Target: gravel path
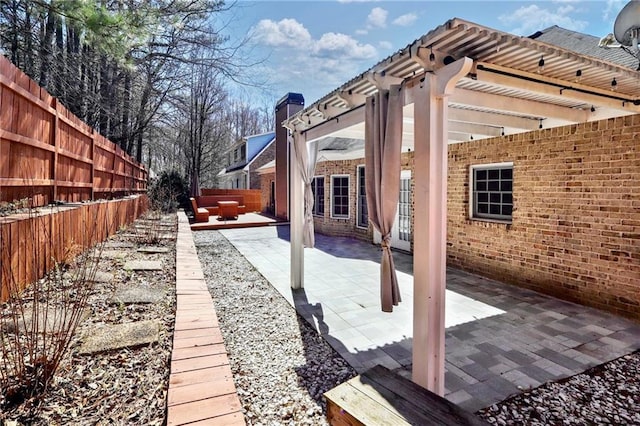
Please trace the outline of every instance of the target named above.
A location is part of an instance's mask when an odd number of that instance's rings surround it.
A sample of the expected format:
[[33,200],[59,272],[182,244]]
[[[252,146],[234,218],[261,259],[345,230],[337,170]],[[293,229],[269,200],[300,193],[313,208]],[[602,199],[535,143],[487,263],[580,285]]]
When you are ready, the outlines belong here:
[[640,352],[635,352],[559,382],[550,382],[530,391],[513,397],[480,411],[479,415],[492,424],[503,425],[620,425],[640,425]]
[[[194,232],[194,237],[207,282],[213,297],[238,390],[248,425],[326,425],[325,406],[322,396],[324,392],[356,375],[355,371],[333,350],[227,240],[217,231]],[[476,413],[490,423],[500,425],[599,425],[604,424],[627,425],[640,425],[640,351],[562,381],[549,383],[491,406]]]
[[326,425],[325,406],[322,395],[326,391],[356,375],[355,371],[302,319],[288,303],[218,231],[201,231],[193,234],[207,283],[212,294],[239,395],[245,411],[245,417],[249,425]]

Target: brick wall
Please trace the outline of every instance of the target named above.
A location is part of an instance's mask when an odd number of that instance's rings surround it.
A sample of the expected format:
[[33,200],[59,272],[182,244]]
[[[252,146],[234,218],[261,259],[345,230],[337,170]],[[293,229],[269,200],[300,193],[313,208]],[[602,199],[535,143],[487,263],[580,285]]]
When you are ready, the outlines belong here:
[[250,165],[249,168],[250,178],[249,176],[250,184],[250,189],[261,189],[261,178],[257,171],[257,169],[261,167],[270,161],[275,160],[275,153],[276,147],[275,142],[271,142],[266,149],[263,150],[261,154],[256,157]]
[[[449,146],[448,219],[448,261],[452,265],[503,281],[640,320],[640,115],[537,131],[522,134]],[[512,161],[514,173],[514,208],[512,225],[469,220],[469,165]]]
[[271,202],[271,186],[275,179],[275,172],[258,174],[257,174],[260,180],[261,198],[261,204],[263,207],[263,213],[274,214],[274,207]]
[[[368,241],[372,241],[373,237],[373,229],[370,224],[367,229],[356,227],[357,215],[357,167],[364,164],[364,159],[336,161],[323,161],[317,163],[315,176],[325,176],[325,211],[323,217],[317,216],[314,217],[314,225],[316,231],[327,235],[340,236],[348,236]],[[349,201],[349,219],[343,219],[331,218],[331,175],[349,175],[350,182]],[[402,157],[402,170],[408,170],[412,169],[413,161],[413,154],[405,153]]]

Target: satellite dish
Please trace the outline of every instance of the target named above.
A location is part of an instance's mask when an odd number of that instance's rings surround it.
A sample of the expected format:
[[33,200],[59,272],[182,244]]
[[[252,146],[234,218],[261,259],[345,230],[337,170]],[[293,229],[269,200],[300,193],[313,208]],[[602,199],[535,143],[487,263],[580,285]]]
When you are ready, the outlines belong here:
[[629,46],[637,50],[638,46],[638,40],[640,32],[640,0],[632,0],[621,10],[616,19],[614,25],[614,35],[616,40],[623,46]]

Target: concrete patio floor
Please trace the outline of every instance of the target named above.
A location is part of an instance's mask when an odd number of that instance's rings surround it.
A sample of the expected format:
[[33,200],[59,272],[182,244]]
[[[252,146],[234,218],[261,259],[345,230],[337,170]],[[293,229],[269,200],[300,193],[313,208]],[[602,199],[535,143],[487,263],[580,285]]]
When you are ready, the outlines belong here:
[[[446,352],[445,397],[472,412],[530,388],[579,373],[591,367],[616,358],[640,348],[640,324],[607,313],[508,285],[448,267],[446,302]],[[392,313],[381,313],[379,295],[379,270],[380,250],[377,246],[353,239],[316,234],[316,249],[305,249],[305,289],[292,291],[289,282],[290,261],[289,226],[270,226],[262,228],[232,229],[220,231],[335,349],[360,373],[378,363],[410,377],[412,357],[412,316],[413,298],[412,255],[393,252],[403,301]]]

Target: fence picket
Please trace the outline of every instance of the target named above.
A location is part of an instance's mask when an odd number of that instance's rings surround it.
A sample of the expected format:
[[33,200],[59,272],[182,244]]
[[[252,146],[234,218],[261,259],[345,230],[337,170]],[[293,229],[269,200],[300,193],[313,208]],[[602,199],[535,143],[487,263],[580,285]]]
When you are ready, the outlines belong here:
[[[108,199],[146,192],[148,173],[144,166],[136,162],[117,145],[100,135],[63,106],[54,98],[4,57],[0,56],[0,200],[9,202],[29,197],[33,206],[41,206],[57,201],[73,202],[100,199]],[[109,162],[101,151],[113,155]],[[24,181],[33,180],[33,185],[25,185]]]

